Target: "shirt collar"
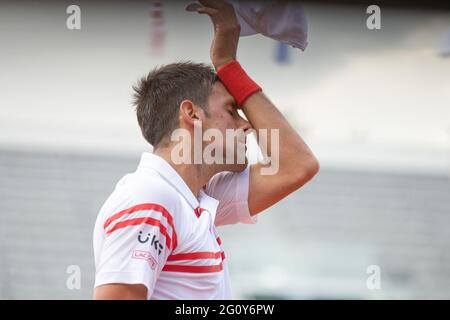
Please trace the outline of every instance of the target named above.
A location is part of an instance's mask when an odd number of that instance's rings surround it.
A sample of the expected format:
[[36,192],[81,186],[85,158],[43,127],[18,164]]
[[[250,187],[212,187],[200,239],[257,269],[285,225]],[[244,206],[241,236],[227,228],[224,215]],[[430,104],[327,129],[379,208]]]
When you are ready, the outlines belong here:
[[178,191],[187,201],[193,209],[197,208],[199,205],[199,201],[192,192],[185,182],[181,177],[169,163],[161,157],[149,152],[143,152],[140,161],[138,168],[150,168],[156,171],[164,179]]
[[212,221],[215,221],[215,218],[219,202],[218,200],[208,195],[202,188],[200,191],[199,195],[200,207],[204,209],[211,215]]

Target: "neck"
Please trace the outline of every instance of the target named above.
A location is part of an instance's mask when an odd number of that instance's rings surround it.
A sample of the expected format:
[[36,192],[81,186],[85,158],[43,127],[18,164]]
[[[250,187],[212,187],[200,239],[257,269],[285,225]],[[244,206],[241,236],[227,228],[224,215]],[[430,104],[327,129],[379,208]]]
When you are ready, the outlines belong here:
[[171,166],[180,176],[185,182],[195,196],[198,197],[200,191],[207,183],[215,173],[214,167],[212,165],[200,164],[175,164],[171,159],[171,148],[157,148],[153,153],[159,156],[168,162]]

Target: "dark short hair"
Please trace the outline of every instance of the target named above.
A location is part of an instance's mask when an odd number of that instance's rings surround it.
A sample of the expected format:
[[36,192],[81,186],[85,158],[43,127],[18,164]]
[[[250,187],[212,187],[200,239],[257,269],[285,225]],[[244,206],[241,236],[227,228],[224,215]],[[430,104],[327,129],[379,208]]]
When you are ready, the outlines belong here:
[[186,99],[191,101],[196,105],[206,110],[209,96],[216,78],[216,73],[212,67],[201,63],[195,63],[188,61],[174,63],[155,68],[145,77],[141,78],[133,88],[135,90],[133,103],[136,107],[137,119],[143,135],[148,142],[155,147],[166,137],[169,136],[174,129],[178,128],[178,121],[179,107],[181,102]]

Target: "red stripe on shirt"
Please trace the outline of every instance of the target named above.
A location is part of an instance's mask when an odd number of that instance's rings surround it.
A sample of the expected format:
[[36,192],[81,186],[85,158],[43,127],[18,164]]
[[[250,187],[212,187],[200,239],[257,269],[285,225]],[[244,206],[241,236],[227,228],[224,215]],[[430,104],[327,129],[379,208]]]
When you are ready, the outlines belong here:
[[[104,224],[104,230],[114,221],[120,218],[125,215],[133,213],[138,211],[151,210],[159,212],[167,219],[169,225],[173,231],[173,248],[177,248],[177,237],[175,229],[173,223],[173,219],[171,214],[162,206],[158,204],[152,203],[148,203],[144,204],[139,204],[121,211],[115,214],[108,218]],[[111,231],[106,232],[109,234]]]
[[164,235],[166,239],[166,246],[170,249],[172,246],[172,241],[170,237],[167,232],[167,230],[165,226],[161,224],[161,221],[148,217],[144,217],[140,218],[136,218],[122,221],[116,223],[107,233],[107,235],[108,235],[117,230],[128,226],[133,226],[137,225],[146,224],[156,226],[158,226],[162,235]]
[[162,271],[175,272],[198,273],[202,273],[219,272],[223,270],[223,265],[221,262],[219,265],[203,266],[189,266],[173,265],[167,264],[163,267]]
[[168,261],[187,260],[208,259],[218,259],[222,256],[220,251],[218,252],[199,252],[185,253],[170,255],[167,260]]

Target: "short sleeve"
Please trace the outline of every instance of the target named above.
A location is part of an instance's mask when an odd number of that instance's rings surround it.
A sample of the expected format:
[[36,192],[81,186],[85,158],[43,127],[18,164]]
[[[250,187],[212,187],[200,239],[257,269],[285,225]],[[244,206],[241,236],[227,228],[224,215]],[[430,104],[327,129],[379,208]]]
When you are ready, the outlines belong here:
[[206,187],[206,193],[219,201],[215,219],[215,225],[219,226],[239,223],[252,224],[257,222],[256,216],[251,216],[249,211],[248,204],[249,176],[250,165],[245,170],[239,173],[231,172],[227,171],[218,173],[212,177]]
[[116,211],[105,215],[106,219],[97,227],[102,230],[96,234],[103,237],[102,245],[96,264],[96,271],[95,286],[113,283],[142,284],[146,286],[148,291],[147,296],[151,297],[157,280],[171,252],[177,244],[177,237],[172,214],[169,208],[159,201],[155,201],[140,199],[137,202],[135,198],[129,197],[133,200],[122,203],[120,211]]

